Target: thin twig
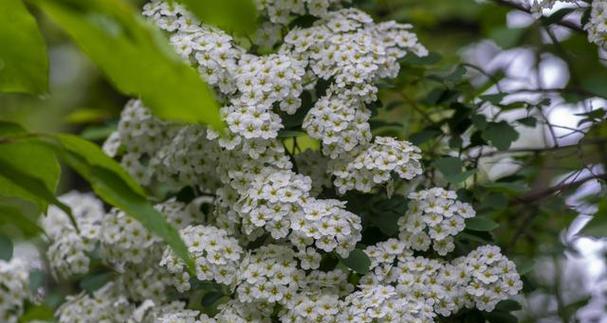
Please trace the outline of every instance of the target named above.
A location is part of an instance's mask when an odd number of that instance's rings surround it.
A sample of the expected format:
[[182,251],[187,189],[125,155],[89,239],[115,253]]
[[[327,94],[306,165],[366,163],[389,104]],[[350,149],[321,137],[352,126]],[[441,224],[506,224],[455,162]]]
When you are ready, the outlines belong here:
[[[533,14],[532,13],[530,8],[518,3],[514,3],[509,1],[503,0],[493,0],[495,3],[525,12],[529,14]],[[559,25],[580,33],[585,33],[584,29],[580,26],[570,21],[565,20],[561,20],[555,23]]]

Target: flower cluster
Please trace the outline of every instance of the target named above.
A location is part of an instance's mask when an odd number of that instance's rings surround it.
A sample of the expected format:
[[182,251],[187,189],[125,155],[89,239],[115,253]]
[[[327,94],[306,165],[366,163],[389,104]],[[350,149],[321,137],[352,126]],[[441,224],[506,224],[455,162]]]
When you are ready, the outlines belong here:
[[441,255],[445,255],[454,249],[453,237],[464,229],[465,224],[464,220],[475,216],[475,211],[469,204],[457,201],[457,194],[453,191],[448,191],[438,187],[412,193],[408,196],[410,201],[407,212],[404,217],[401,217],[398,222],[400,233],[399,237],[409,245],[412,249],[416,250],[427,251],[431,243],[434,250]]
[[[87,272],[90,253],[112,269],[111,282],[92,294],[70,295],[56,313],[59,322],[103,321],[114,322],[372,322],[433,322],[438,315],[449,316],[468,306],[490,311],[496,302],[518,293],[520,280],[513,264],[492,247],[482,247],[449,263],[433,253],[431,259],[418,255],[432,245],[440,256],[454,250],[454,236],[463,229],[465,219],[475,215],[470,205],[457,201],[454,192],[434,188],[409,194],[409,210],[398,222],[400,238],[381,241],[363,250],[371,261],[370,271],[363,276],[343,265],[357,247],[363,248],[363,219],[345,200],[353,192],[376,193],[394,181],[410,181],[422,174],[421,150],[407,141],[386,137],[373,137],[369,121],[381,79],[396,77],[400,69],[399,60],[411,53],[423,57],[427,52],[407,25],[391,22],[375,23],[370,16],[355,8],[342,8],[343,0],[256,0],[262,23],[254,38],[244,40],[202,23],[180,5],[172,1],[154,0],[144,6],[143,14],[164,30],[182,59],[192,65],[216,92],[227,127],[223,133],[200,125],[182,125],[163,121],[153,116],[140,100],[131,100],[122,112],[117,132],[107,139],[103,149],[118,160],[137,181],[154,193],[159,203],[155,207],[179,232],[195,265],[191,273],[182,258],[136,220],[116,208],[106,213],[99,202],[80,195],[73,203],[62,197],[74,210],[76,221],[84,230],[74,231],[66,214],[46,217],[45,228],[53,245],[48,253],[54,270],[62,275]],[[319,141],[320,147],[302,152],[294,138],[292,148],[284,139],[284,131],[304,131],[309,139]],[[192,307],[209,288],[219,295],[209,316]],[[298,27],[298,14],[315,21]],[[261,46],[267,54],[259,55]]]
[[338,7],[345,3],[350,2],[350,0],[256,0],[255,2],[258,10],[273,24],[282,25],[286,25],[291,21],[293,16],[309,14],[314,16],[321,17],[327,14],[330,7]]
[[477,308],[484,311],[492,311],[498,302],[517,294],[522,289],[522,283],[513,263],[501,254],[500,249],[494,246],[481,246],[464,257],[457,258],[450,262],[414,256],[413,251],[407,248],[405,242],[393,239],[368,247],[365,251],[372,261],[370,273],[362,278],[360,284],[371,288],[375,286],[393,286],[401,299],[414,308],[421,309],[425,320],[429,320],[437,315],[448,316],[465,307],[470,308]]
[[340,192],[343,193],[353,189],[363,192],[370,192],[379,185],[387,183],[392,177],[392,173],[403,179],[410,180],[422,173],[420,149],[406,141],[400,141],[387,137],[376,137],[374,143],[368,148],[357,155],[350,161],[339,161],[333,164],[331,172],[336,178],[333,182]]
[[496,246],[482,246],[473,251],[464,258],[459,258],[454,261],[455,266],[459,268],[460,272],[466,272],[469,276],[465,291],[467,296],[471,298],[477,308],[484,311],[492,311],[497,303],[502,300],[515,295],[522,289],[522,282],[516,268],[514,263],[501,254],[500,248]]
[[607,50],[607,1],[603,0],[596,0],[592,1],[592,5],[590,14],[590,18],[588,22],[583,28],[588,31],[588,37],[589,41],[595,43],[599,46],[606,50]]
[[10,323],[16,323],[23,312],[25,300],[30,299],[28,269],[27,263],[20,259],[13,259],[10,261],[0,260],[0,290],[3,290],[0,294],[0,321]]
[[[196,275],[197,279],[204,281],[211,280],[220,283],[228,285],[232,284],[235,278],[236,268],[241,257],[242,249],[236,240],[228,236],[226,231],[212,226],[206,226],[199,225],[195,226],[189,226],[181,230],[180,234],[182,238],[186,243],[189,252],[195,263]],[[167,248],[163,255],[160,265],[166,267],[169,272],[179,274],[187,275],[183,261],[175,255],[171,249]],[[185,289],[189,289],[188,285]]]
[[78,228],[74,227],[68,215],[61,209],[55,206],[50,206],[46,216],[42,218],[41,223],[44,230],[51,243],[48,248],[47,255],[53,274],[58,277],[65,278],[75,274],[80,274],[88,272],[90,260],[89,255],[93,250],[101,232],[101,222],[105,213],[102,202],[90,194],[84,194],[73,191],[63,195],[58,199],[63,203],[71,208],[71,214]]
[[238,274],[240,280],[236,291],[238,299],[243,303],[247,303],[263,301],[272,303],[275,302],[284,302],[294,294],[298,287],[298,281],[302,280],[304,275],[303,270],[297,268],[297,264],[294,252],[289,248],[285,246],[275,245],[262,246],[254,252],[246,256],[243,260]]
[[115,283],[109,283],[91,295],[83,292],[77,295],[67,296],[66,301],[56,310],[56,315],[60,323],[87,322],[127,322],[134,309],[134,305],[130,303]]

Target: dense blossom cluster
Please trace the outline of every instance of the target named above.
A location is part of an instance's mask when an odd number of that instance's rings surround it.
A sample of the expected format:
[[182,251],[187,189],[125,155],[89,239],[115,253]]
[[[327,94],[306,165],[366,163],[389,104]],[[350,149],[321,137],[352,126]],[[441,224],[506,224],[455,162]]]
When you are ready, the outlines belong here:
[[[71,192],[60,199],[71,208],[78,231],[64,212],[54,206],[41,222],[51,245],[47,256],[54,275],[66,278],[89,271],[93,263],[112,268],[110,282],[94,292],[68,296],[55,313],[59,322],[363,322],[430,322],[456,313],[465,307],[491,311],[497,302],[516,294],[522,286],[514,266],[496,247],[484,246],[451,261],[439,258],[454,250],[454,236],[464,229],[464,220],[476,214],[470,205],[458,201],[455,193],[437,187],[410,193],[409,210],[398,219],[399,236],[366,247],[362,242],[364,218],[345,201],[353,191],[376,194],[395,181],[410,181],[422,176],[421,149],[406,141],[388,137],[372,137],[370,121],[380,79],[397,77],[400,69],[399,60],[411,53],[423,57],[427,52],[407,25],[391,22],[375,23],[370,16],[340,0],[256,0],[263,22],[253,40],[254,45],[200,22],[177,2],[154,0],[144,5],[143,14],[167,33],[173,48],[215,89],[227,128],[222,132],[199,125],[174,124],[154,117],[140,100],[130,100],[124,108],[116,132],[104,143],[104,152],[120,161],[129,173],[158,197],[155,207],[179,232],[195,265],[190,272],[182,258],[136,220],[118,209],[105,210],[95,197]],[[294,137],[292,148],[285,145],[284,130],[301,132],[319,143],[318,148],[301,152]],[[356,255],[371,259],[370,271],[363,275],[344,265],[357,246]],[[217,294],[209,315],[200,311],[201,296]],[[300,15],[311,15],[314,22],[303,27],[292,23]],[[17,312],[24,296],[22,292],[12,305]],[[4,284],[4,266],[0,261],[0,284]],[[265,45],[270,53],[259,55],[257,50]],[[431,244],[436,253],[425,252]],[[26,288],[6,287],[23,292]]]
[[[199,226],[189,226],[181,230],[180,234],[182,238],[186,243],[189,252],[195,262],[196,278],[202,281],[212,280],[224,284],[228,285],[232,284],[235,278],[236,268],[241,257],[242,249],[234,238],[230,238],[224,230],[215,227],[198,225]],[[166,249],[160,265],[166,267],[170,273],[188,275],[183,261],[174,254],[171,249]]]
[[400,231],[400,239],[404,241],[414,250],[426,251],[432,245],[434,250],[441,255],[445,255],[454,249],[453,237],[464,229],[465,224],[464,220],[475,216],[475,211],[469,204],[457,201],[457,194],[453,191],[448,191],[441,188],[430,188],[432,189],[411,193],[409,195],[410,202],[406,216],[399,219],[398,223]]
[[23,312],[24,308],[24,302],[31,298],[29,287],[28,266],[25,262],[19,259],[13,259],[10,261],[0,260],[0,290],[2,291],[0,294],[0,321],[8,323],[16,323]]
[[66,278],[74,274],[80,274],[88,272],[90,259],[88,254],[93,251],[100,237],[102,220],[105,213],[102,202],[90,194],[81,194],[77,192],[70,192],[60,197],[61,202],[70,207],[74,219],[78,227],[77,229],[64,211],[55,206],[51,206],[47,212],[47,216],[42,219],[42,226],[51,242],[47,251],[47,255],[54,275],[60,278]]
[[457,258],[450,262],[422,257],[414,255],[413,251],[408,249],[405,242],[393,239],[368,247],[365,251],[371,259],[371,272],[361,279],[361,285],[371,289],[380,286],[392,286],[391,292],[398,295],[401,300],[408,308],[408,315],[417,315],[423,322],[430,321],[437,315],[448,316],[458,311],[464,307],[480,309],[486,311],[492,311],[498,302],[517,294],[522,287],[522,283],[513,263],[501,254],[500,249],[494,246],[481,246],[464,257]]
[[594,0],[591,7],[590,18],[588,22],[584,27],[585,31],[587,29],[589,41],[595,43],[600,46],[607,51],[607,0]]

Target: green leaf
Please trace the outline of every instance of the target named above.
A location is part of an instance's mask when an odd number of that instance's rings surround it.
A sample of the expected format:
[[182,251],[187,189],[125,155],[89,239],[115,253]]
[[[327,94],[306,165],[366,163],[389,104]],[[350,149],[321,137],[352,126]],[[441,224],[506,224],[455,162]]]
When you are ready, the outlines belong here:
[[607,199],[605,198],[600,201],[598,211],[594,215],[590,221],[586,224],[580,232],[580,234],[584,235],[591,236],[598,238],[603,238],[607,237]]
[[419,57],[419,56],[413,54],[409,54],[403,59],[400,61],[404,64],[415,65],[431,65],[437,63],[442,60],[442,56],[438,53],[434,52],[430,52],[429,54],[423,57]]
[[520,260],[516,262],[516,265],[517,271],[520,275],[524,275],[534,270],[535,264],[535,260],[531,259],[527,259],[525,260]]
[[527,28],[512,28],[504,26],[503,27],[499,27],[492,30],[489,35],[496,43],[498,45],[504,49],[507,49],[518,45],[524,34]]
[[537,123],[537,119],[534,117],[526,117],[516,120],[519,123],[528,127],[535,127]]
[[444,157],[434,161],[433,165],[444,175],[447,176],[454,174],[457,174],[461,172],[464,165],[462,161],[458,158],[454,157]]
[[543,24],[547,26],[552,24],[559,23],[563,18],[576,10],[576,8],[563,8],[546,17],[543,17],[541,20]]
[[517,317],[509,313],[503,312],[496,311],[489,313],[485,313],[484,315],[488,322],[493,323],[517,323],[518,321]]
[[522,309],[522,308],[521,304],[516,301],[512,300],[505,300],[501,301],[497,304],[495,309],[500,311],[507,312],[517,311]]
[[505,121],[501,121],[499,122],[492,122],[488,123],[486,127],[482,133],[482,137],[489,142],[499,150],[506,150],[510,148],[511,144],[519,138],[519,133],[509,124]]
[[252,0],[223,0],[219,1],[215,0],[176,0],[182,3],[199,18],[204,22],[218,27],[226,31],[242,34],[250,34],[254,33],[256,29],[257,11],[255,4]]
[[194,264],[181,237],[176,229],[168,223],[165,216],[156,210],[146,198],[143,190],[122,168],[119,164],[109,157],[96,145],[73,135],[60,134],[51,137],[54,141],[48,142],[56,147],[58,153],[65,162],[89,182],[97,195],[109,204],[122,210],[137,220],[151,232],[163,239],[186,264],[190,270],[194,271]]
[[456,184],[460,183],[464,181],[475,173],[475,170],[470,170],[462,171],[464,166],[463,162],[459,158],[453,157],[444,157],[435,161],[433,164],[445,177],[450,183]]
[[146,105],[158,117],[180,122],[209,124],[219,130],[223,129],[224,125],[219,113],[219,109],[212,93],[194,69],[178,58],[158,31],[140,19],[137,12],[123,0],[90,0],[86,1],[66,0],[34,0],[38,7],[66,32],[99,67],[119,90],[131,96],[140,97]]
[[[40,214],[38,208],[33,204],[23,200],[17,199],[2,198],[0,201],[0,232],[11,236],[15,236],[19,234],[26,238],[30,238],[42,234],[43,230],[38,225],[35,220]],[[28,213],[27,210],[26,206],[30,206]],[[29,217],[27,213],[31,214]],[[16,229],[19,232],[15,232]]]
[[83,277],[79,284],[80,288],[88,292],[88,293],[92,293],[102,287],[113,279],[113,274],[110,272],[103,272],[101,273],[90,273]]
[[13,243],[11,239],[4,235],[0,235],[0,260],[3,260],[8,261],[12,258],[13,254]]
[[23,315],[19,319],[19,323],[30,322],[52,322],[54,318],[54,314],[53,310],[49,307],[41,304],[42,305],[32,305],[26,308]]
[[420,145],[436,137],[441,134],[441,132],[435,129],[426,129],[411,135],[409,139],[412,143],[416,145]]
[[371,262],[367,254],[362,251],[363,250],[358,249],[354,249],[347,258],[341,260],[347,267],[360,274],[364,275],[368,273]]
[[[14,134],[1,137],[4,141],[0,146],[0,196],[7,197],[12,197],[34,202],[39,208],[41,212],[44,212],[49,203],[56,204],[70,215],[70,209],[57,200],[54,193],[58,183],[60,171],[60,167],[53,151],[38,141],[29,139],[17,139],[22,134]],[[10,131],[7,127],[3,127],[4,131]]]
[[487,217],[483,216],[475,216],[477,217],[470,218],[465,221],[466,225],[465,227],[470,230],[477,231],[491,231],[499,227],[499,224]]
[[42,287],[47,279],[45,271],[44,271],[40,269],[32,269],[29,273],[28,279],[30,292],[34,294],[38,291],[38,289]]
[[0,46],[0,92],[26,93],[39,94],[46,93],[48,86],[48,61],[46,51],[46,46],[35,21],[21,0],[2,0],[0,4]]

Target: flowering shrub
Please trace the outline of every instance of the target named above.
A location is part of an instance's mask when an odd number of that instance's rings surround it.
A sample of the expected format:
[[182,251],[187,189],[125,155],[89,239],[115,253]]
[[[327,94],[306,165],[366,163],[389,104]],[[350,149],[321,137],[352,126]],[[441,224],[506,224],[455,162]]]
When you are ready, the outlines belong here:
[[[114,129],[102,144],[103,153],[67,136],[29,134],[0,123],[0,136],[6,132],[17,137],[0,137],[0,144],[30,136],[61,158],[87,180],[97,194],[72,191],[54,199],[55,183],[40,183],[26,176],[23,189],[45,196],[41,209],[51,204],[38,222],[48,246],[45,252],[53,282],[80,281],[79,287],[66,282],[65,299],[55,302],[52,315],[59,323],[92,322],[166,323],[214,322],[442,322],[478,316],[493,323],[501,316],[512,317],[508,308],[524,286],[518,267],[488,234],[471,235],[468,229],[486,231],[495,223],[475,211],[474,199],[453,187],[469,178],[463,159],[477,167],[483,151],[470,149],[490,145],[503,152],[519,135],[506,121],[491,120],[456,99],[451,100],[448,86],[460,73],[429,77],[446,88],[432,99],[447,101],[454,115],[441,121],[424,114],[433,124],[425,129],[428,138],[448,127],[449,145],[457,154],[429,157],[414,138],[405,139],[380,130],[375,121],[381,86],[408,76],[406,60],[431,61],[433,57],[414,33],[414,25],[375,20],[349,0],[256,0],[260,28],[249,35],[240,35],[203,22],[180,1],[152,0],[143,6],[142,17],[162,31],[177,54],[164,56],[175,71],[197,71],[194,86],[202,80],[214,91],[219,108],[208,107],[222,122],[188,123],[188,115],[167,112],[166,108],[189,103],[190,96],[169,104],[152,90],[127,102]],[[16,258],[0,261],[0,321],[14,323],[56,286],[36,286],[27,273],[38,267]],[[582,27],[592,42],[607,50],[607,1],[594,0]],[[90,13],[87,17],[116,34],[145,43],[146,23],[125,32]],[[522,10],[539,18],[557,2],[533,0]],[[476,92],[469,103],[511,109],[499,97],[479,98]],[[130,93],[141,94],[136,78],[112,80]],[[509,207],[493,195],[478,209]],[[12,164],[0,159],[0,179],[11,178]],[[60,10],[43,2],[39,6],[57,20]],[[436,182],[427,166],[439,169],[444,176]],[[126,20],[119,9],[103,9]],[[496,190],[518,190],[499,182]],[[461,138],[468,127],[473,127],[464,144]],[[524,103],[528,111],[543,104]],[[192,93],[173,89],[172,95]],[[147,57],[142,66],[157,60]],[[164,53],[166,48],[149,47]]]
[[[368,246],[363,253],[372,263],[357,284],[351,280],[360,274],[348,268],[323,265],[323,259],[347,259],[362,239],[362,220],[342,197],[348,191],[381,194],[395,181],[410,181],[422,175],[421,150],[408,142],[389,137],[373,137],[369,122],[379,80],[396,77],[399,71],[398,61],[407,55],[425,56],[427,52],[408,26],[392,22],[375,23],[370,16],[355,8],[342,8],[338,2],[259,2],[259,8],[268,20],[252,46],[277,47],[276,53],[258,57],[220,29],[202,24],[179,4],[155,0],[145,5],[143,14],[170,34],[170,41],[182,58],[196,67],[204,80],[214,87],[225,106],[220,110],[229,129],[223,133],[203,126],[185,126],[156,119],[138,99],[126,104],[117,130],[103,146],[108,155],[118,158],[130,174],[146,187],[168,182],[175,192],[189,187],[202,197],[183,202],[172,198],[155,206],[179,232],[194,262],[195,273],[190,273],[182,260],[139,223],[115,208],[106,214],[100,202],[90,195],[71,192],[60,199],[72,208],[79,231],[74,228],[67,214],[54,206],[43,221],[45,230],[52,241],[48,254],[51,267],[59,278],[88,272],[91,252],[98,247],[98,257],[119,272],[115,279],[93,294],[71,295],[56,313],[59,322],[104,320],[114,322],[203,322],[270,321],[274,318],[284,322],[432,322],[440,316],[448,316],[465,307],[491,311],[497,303],[519,293],[522,284],[514,266],[495,246],[483,246],[466,256],[450,260],[444,257],[455,249],[453,237],[463,230],[465,219],[476,215],[471,205],[458,201],[455,192],[436,187],[409,193],[409,210],[399,219],[400,237]],[[231,296],[218,307],[214,318],[184,307],[178,300],[195,291],[197,282],[213,284]],[[302,115],[301,129],[322,143],[322,151],[308,151],[296,156],[278,140],[297,115]],[[307,14],[320,17],[307,28],[286,28],[291,16]],[[3,310],[6,316],[21,305],[23,286],[6,287],[18,294]],[[200,199],[209,196],[210,211],[201,212]],[[7,263],[4,276],[18,274]],[[437,254],[420,253],[432,245]]]

